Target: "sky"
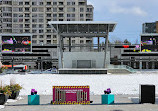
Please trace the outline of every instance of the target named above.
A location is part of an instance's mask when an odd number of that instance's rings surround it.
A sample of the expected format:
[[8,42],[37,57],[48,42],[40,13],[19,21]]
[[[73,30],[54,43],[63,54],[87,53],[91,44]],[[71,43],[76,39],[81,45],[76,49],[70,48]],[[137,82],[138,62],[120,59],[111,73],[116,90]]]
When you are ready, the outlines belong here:
[[110,33],[110,34],[109,38],[110,42],[114,42],[115,40],[119,40],[123,41],[126,39],[130,41],[130,42],[134,44],[135,43],[138,41],[139,44],[140,40],[140,35],[142,32],[142,24],[146,22],[153,22],[158,21],[158,13],[157,15],[158,7],[158,0],[87,0],[88,2],[88,4],[92,4],[94,7],[94,21],[110,21],[117,22],[117,25],[114,32]]

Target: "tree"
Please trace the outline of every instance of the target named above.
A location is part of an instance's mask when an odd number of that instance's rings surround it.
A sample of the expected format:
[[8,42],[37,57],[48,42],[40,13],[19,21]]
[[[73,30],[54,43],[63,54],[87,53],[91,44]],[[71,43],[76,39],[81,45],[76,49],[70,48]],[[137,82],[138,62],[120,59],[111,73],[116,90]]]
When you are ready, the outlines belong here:
[[131,44],[131,42],[126,39],[125,39],[123,43],[127,44]]
[[122,41],[120,40],[116,40],[115,39],[114,44],[122,44]]

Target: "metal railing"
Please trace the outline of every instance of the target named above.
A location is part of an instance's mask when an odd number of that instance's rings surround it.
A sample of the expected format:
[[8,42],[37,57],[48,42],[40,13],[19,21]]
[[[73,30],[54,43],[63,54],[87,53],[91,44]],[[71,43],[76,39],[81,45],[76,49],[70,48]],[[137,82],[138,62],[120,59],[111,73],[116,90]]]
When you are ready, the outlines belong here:
[[111,69],[123,69],[128,70],[128,71],[133,73],[137,71],[136,70],[129,66],[125,65],[110,65],[112,64],[106,66],[108,67],[106,68]]

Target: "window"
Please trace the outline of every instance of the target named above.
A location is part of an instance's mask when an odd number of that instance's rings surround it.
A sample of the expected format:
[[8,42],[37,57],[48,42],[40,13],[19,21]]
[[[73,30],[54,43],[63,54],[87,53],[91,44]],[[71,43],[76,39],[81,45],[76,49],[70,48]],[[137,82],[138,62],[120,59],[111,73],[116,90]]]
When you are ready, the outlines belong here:
[[39,38],[43,38],[43,35],[39,35]]
[[32,43],[36,44],[38,42],[36,40],[32,40]]
[[15,18],[14,17],[13,22],[18,22],[18,20],[19,19]]
[[57,8],[53,8],[53,12],[57,12]]
[[37,2],[32,2],[32,5],[37,5]]
[[32,14],[32,17],[37,17],[37,14]]
[[57,40],[53,40],[53,44],[57,44]]
[[80,14],[80,17],[84,17],[83,14]]
[[29,5],[29,2],[25,2],[25,5]]
[[39,22],[43,22],[43,19],[39,19]]
[[51,14],[47,14],[47,17],[51,17]]
[[43,2],[40,2],[39,5],[43,5]]
[[45,26],[43,24],[39,24],[39,28],[43,28]]
[[75,14],[72,14],[72,17],[75,17]]
[[37,33],[37,30],[32,30],[32,33]]
[[67,17],[70,17],[70,14],[67,14]]
[[68,10],[66,11],[71,12],[75,12],[75,8],[74,7],[70,7],[66,9]]
[[57,17],[57,14],[53,14],[53,17]]
[[51,40],[47,40],[47,44],[51,44]]
[[19,19],[19,22],[23,22],[23,19]]
[[43,40],[39,40],[39,43],[43,43]]
[[37,25],[36,24],[32,24],[32,28],[36,28]]
[[19,5],[23,5],[23,2],[19,2]]
[[25,8],[25,11],[28,12],[29,12],[29,8]]
[[92,12],[92,8],[87,8],[87,12]]
[[51,35],[47,35],[47,39],[51,39]]
[[59,5],[63,5],[63,2],[59,2]]
[[75,2],[72,2],[72,5],[75,5]]
[[51,5],[51,2],[47,2],[47,5]]
[[71,2],[67,2],[67,5],[71,5]]
[[33,35],[32,38],[37,38],[37,35]]
[[19,17],[23,17],[23,14],[19,14]]
[[18,14],[15,14],[12,16],[17,17],[18,17]]
[[53,35],[53,38],[56,38],[56,35]]
[[51,33],[51,30],[47,30],[47,33]]
[[84,12],[84,8],[80,8],[80,12]]
[[51,8],[47,8],[47,12],[51,12]]
[[59,14],[59,17],[64,17],[64,15],[63,14]]
[[30,17],[30,15],[29,14],[25,14],[25,17]]
[[43,33],[43,30],[39,30],[39,33]]
[[63,8],[59,8],[59,11],[62,12],[63,10]]
[[80,40],[80,44],[83,44],[85,42],[82,40]]
[[53,2],[53,5],[57,5],[57,2]]
[[44,15],[42,14],[37,15],[40,17],[44,17]]
[[23,12],[23,8],[19,8],[19,12]]
[[37,12],[37,8],[32,8],[32,12]]
[[72,44],[75,44],[75,40],[72,40]]
[[32,22],[37,22],[37,19],[32,19]]

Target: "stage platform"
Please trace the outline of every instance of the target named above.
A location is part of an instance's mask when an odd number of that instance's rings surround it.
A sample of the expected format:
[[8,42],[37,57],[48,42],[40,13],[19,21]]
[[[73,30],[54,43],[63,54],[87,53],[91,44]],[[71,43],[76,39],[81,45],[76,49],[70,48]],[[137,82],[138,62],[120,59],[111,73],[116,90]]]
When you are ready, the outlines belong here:
[[59,72],[59,74],[107,74],[107,69],[99,68],[63,68],[58,70]]

